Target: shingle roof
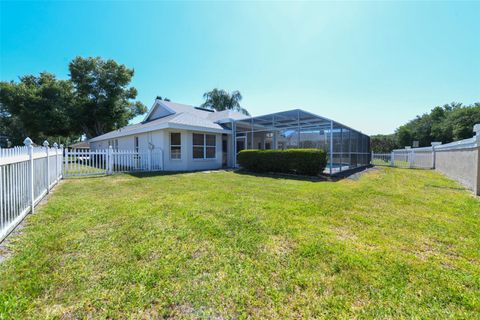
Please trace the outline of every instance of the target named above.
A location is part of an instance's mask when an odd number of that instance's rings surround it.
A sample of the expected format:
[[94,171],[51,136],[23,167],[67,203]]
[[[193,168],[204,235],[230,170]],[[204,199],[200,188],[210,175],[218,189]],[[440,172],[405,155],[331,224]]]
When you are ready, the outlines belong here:
[[88,148],[90,147],[88,141],[82,141],[68,145],[69,148],[78,149],[83,149]]
[[223,127],[216,123],[210,120],[201,118],[189,113],[180,113],[170,121],[168,122],[183,125],[208,128],[223,130]]
[[90,142],[98,141],[108,139],[124,136],[137,133],[141,129],[146,129],[147,132],[149,128],[153,128],[167,123],[172,119],[177,116],[177,114],[173,114],[168,116],[158,119],[147,122],[140,123],[128,125],[117,130],[111,131],[105,134],[98,136],[94,138],[90,139]]
[[231,119],[237,120],[246,118],[247,116],[238,112],[227,110],[219,112],[212,112],[198,109],[192,106],[167,101],[157,100],[155,104],[150,111],[148,115],[150,115],[154,109],[161,105],[165,106],[174,113],[157,119],[146,121],[141,123],[129,125],[117,130],[109,132],[100,136],[90,139],[91,142],[115,138],[123,136],[167,128],[186,128],[184,129],[215,131],[221,132],[226,130],[218,122],[222,120]]
[[250,117],[242,113],[230,110],[218,111],[220,112],[214,111],[207,111],[197,108],[193,106],[176,103],[168,101],[161,101],[161,105],[162,104],[173,110],[177,113],[186,113],[194,115],[200,118],[208,119],[214,122],[219,121],[225,119],[232,119],[237,120],[246,118]]

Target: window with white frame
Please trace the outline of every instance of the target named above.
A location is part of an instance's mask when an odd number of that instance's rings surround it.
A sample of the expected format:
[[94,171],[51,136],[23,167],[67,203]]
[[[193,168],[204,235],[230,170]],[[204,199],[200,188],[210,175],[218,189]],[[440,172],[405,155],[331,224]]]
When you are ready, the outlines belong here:
[[110,147],[111,146],[113,150],[118,150],[118,139],[111,139],[113,140],[108,140],[108,147]]
[[140,137],[136,136],[134,138],[134,149],[137,153],[139,150],[139,138]]
[[209,134],[197,134],[193,133],[193,159],[212,159],[216,158],[216,136]]
[[179,133],[172,133],[174,132],[170,133],[170,159],[175,160],[180,160],[181,158],[181,134]]

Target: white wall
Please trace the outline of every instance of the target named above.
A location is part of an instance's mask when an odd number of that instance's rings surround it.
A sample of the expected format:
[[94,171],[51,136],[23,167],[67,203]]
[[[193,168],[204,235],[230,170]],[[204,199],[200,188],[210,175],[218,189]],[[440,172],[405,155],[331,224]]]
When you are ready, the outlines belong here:
[[[199,132],[182,130],[168,130],[165,130],[164,149],[164,169],[168,171],[184,171],[199,170],[218,169],[222,167],[222,134],[215,134],[216,138],[216,159],[193,159],[193,133],[203,133]],[[181,160],[171,159],[170,156],[170,132],[177,132],[181,133]]]
[[443,173],[449,177],[456,180],[468,188],[474,191],[476,195],[480,195],[480,147],[475,147],[477,148],[449,150],[436,150],[435,169]]
[[[212,159],[193,159],[193,133],[204,133],[195,131],[183,130],[164,129],[147,133],[122,137],[118,138],[118,150],[134,150],[134,139],[137,135],[139,139],[139,152],[148,152],[148,144],[152,143],[154,147],[153,152],[159,150],[163,150],[163,168],[167,171],[183,171],[202,170],[217,169],[222,168],[222,134],[215,134],[216,138],[216,158]],[[178,160],[170,158],[170,132],[177,132],[181,134],[181,159]],[[108,148],[108,140],[104,140],[90,143],[92,150],[100,150]],[[230,154],[234,150],[229,142],[228,150]],[[231,165],[230,159],[228,164]],[[229,135],[229,141],[231,140]]]

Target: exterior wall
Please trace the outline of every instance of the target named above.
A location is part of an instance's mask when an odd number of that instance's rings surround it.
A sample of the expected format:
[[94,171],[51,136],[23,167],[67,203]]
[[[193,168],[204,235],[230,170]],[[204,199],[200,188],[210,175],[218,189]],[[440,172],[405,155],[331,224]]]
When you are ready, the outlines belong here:
[[[203,134],[204,132],[185,130],[166,129],[135,135],[131,135],[118,138],[118,150],[134,150],[134,141],[135,137],[139,137],[139,152],[148,152],[149,142],[154,146],[153,151],[159,150],[163,150],[163,169],[167,171],[183,171],[204,170],[217,169],[222,168],[222,134],[214,134],[216,137],[216,158],[212,159],[193,159],[193,133],[198,133]],[[181,133],[181,159],[171,159],[170,154],[170,132]],[[99,150],[108,149],[108,140],[91,142],[91,150]],[[229,153],[234,152],[230,144],[228,147]],[[229,165],[232,163],[229,160]]]
[[235,158],[233,142],[234,136],[233,134],[231,135],[227,135],[226,139],[227,141],[227,166],[229,167],[233,167],[234,165],[234,158]]
[[447,176],[457,181],[475,192],[475,194],[480,195],[480,156],[479,158],[480,148],[477,147],[472,149],[444,150],[436,150],[435,169],[443,173]]
[[[148,137],[149,133],[143,133],[136,135],[132,135],[116,138],[110,140],[118,140],[118,150],[134,150],[134,137],[139,137],[139,150],[141,150],[140,147],[143,144],[148,149]],[[109,144],[108,140],[104,140],[91,143],[91,150],[103,150],[109,148]]]
[[[169,129],[165,131],[164,148],[164,170],[169,171],[183,171],[204,170],[217,169],[222,168],[222,134],[215,134],[216,138],[216,158],[212,159],[193,159],[193,133],[198,133],[202,134],[205,132],[200,132],[185,130],[173,130]],[[181,160],[171,159],[170,156],[170,133],[177,132],[181,133]]]

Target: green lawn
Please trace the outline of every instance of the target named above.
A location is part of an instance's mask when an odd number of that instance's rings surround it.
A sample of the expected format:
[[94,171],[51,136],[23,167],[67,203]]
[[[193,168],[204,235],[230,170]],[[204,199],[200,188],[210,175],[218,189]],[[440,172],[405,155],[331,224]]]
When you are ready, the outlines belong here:
[[58,187],[48,203],[27,219],[26,228],[11,241],[12,256],[0,265],[0,317],[4,319],[46,318],[115,318],[146,319],[167,317],[192,319],[269,318],[273,319],[292,318],[416,318],[421,319],[480,318],[480,201],[457,184],[433,171],[381,168],[364,174],[356,181],[347,179],[337,182],[316,182],[255,176],[228,172],[196,173],[149,176],[120,175],[68,180]]

